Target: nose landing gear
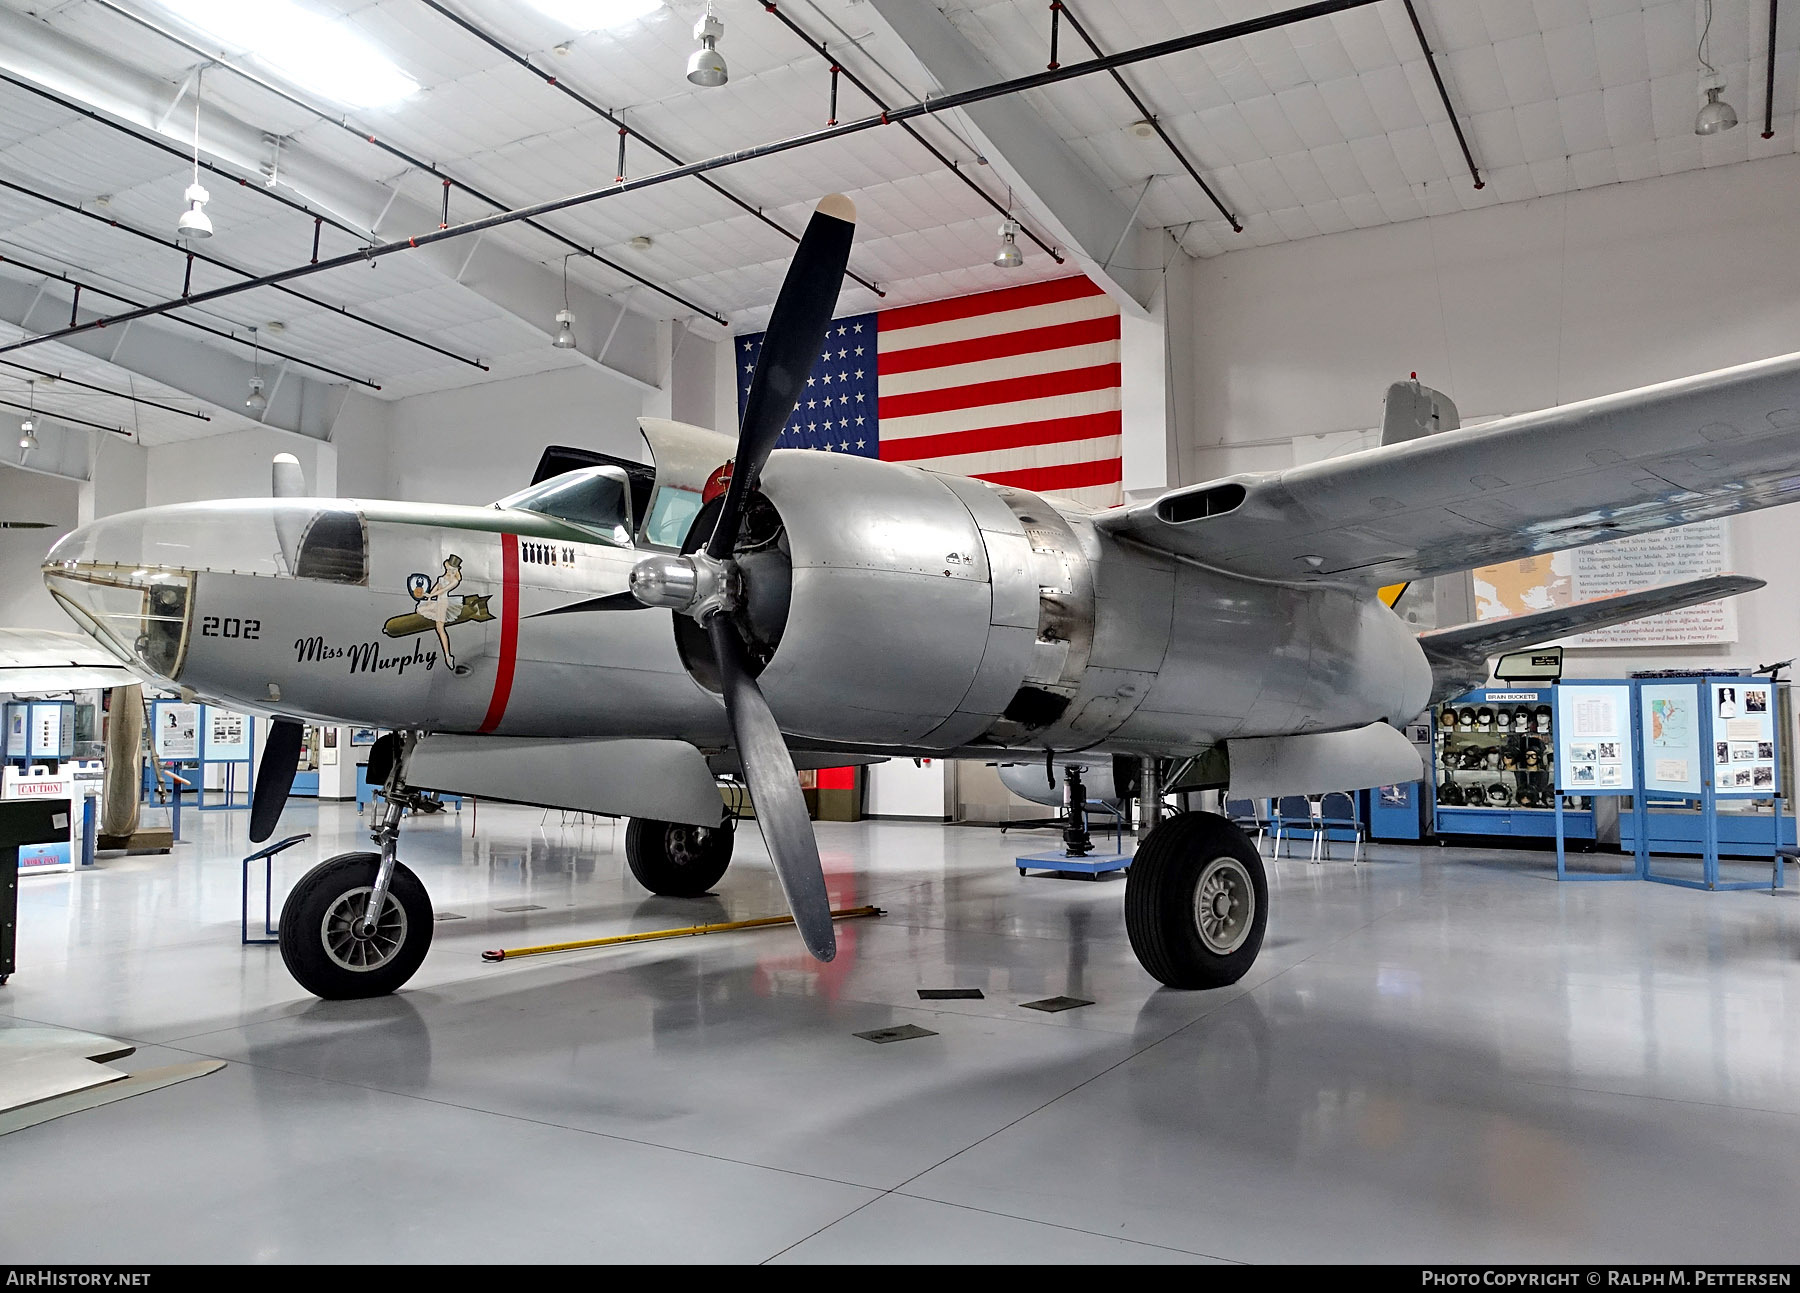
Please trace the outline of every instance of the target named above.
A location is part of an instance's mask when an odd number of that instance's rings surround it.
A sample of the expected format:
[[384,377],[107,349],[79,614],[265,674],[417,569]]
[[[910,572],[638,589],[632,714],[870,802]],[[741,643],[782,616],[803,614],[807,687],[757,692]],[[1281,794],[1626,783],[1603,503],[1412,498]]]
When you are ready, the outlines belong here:
[[396,856],[401,818],[419,799],[401,780],[408,742],[400,738],[384,789],[384,809],[371,834],[380,851],[341,854],[318,865],[294,887],[283,907],[279,929],[279,947],[288,970],[304,988],[325,999],[353,999],[383,995],[397,990],[416,972],[431,944],[434,916],[424,885]]

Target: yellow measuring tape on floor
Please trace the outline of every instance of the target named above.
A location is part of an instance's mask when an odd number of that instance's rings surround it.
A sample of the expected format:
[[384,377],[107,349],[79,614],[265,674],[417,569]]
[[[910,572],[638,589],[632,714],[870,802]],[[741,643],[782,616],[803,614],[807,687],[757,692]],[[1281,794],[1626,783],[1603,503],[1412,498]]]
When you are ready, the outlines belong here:
[[[792,915],[785,915],[637,933],[601,938],[515,948],[484,951],[481,955],[484,961],[494,963],[522,957],[717,933],[794,924]],[[834,921],[883,916],[885,910],[875,906],[861,906],[831,911]]]

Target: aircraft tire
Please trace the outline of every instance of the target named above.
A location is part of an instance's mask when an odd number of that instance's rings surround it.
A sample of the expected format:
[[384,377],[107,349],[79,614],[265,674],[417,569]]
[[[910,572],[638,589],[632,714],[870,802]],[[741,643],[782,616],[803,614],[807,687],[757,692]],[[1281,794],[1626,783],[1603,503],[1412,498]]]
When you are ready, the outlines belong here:
[[1230,821],[1213,813],[1189,812],[1166,819],[1151,831],[1135,854],[1128,872],[1125,905],[1127,933],[1134,952],[1146,971],[1167,986],[1182,989],[1209,989],[1233,984],[1247,972],[1260,951],[1267,923],[1268,893],[1263,861],[1253,840]]
[[702,897],[725,874],[733,854],[734,834],[729,824],[708,828],[633,817],[626,830],[626,858],[633,876],[649,891],[660,896],[684,898]]
[[355,852],[332,857],[307,873],[293,889],[283,906],[279,928],[279,946],[285,966],[302,987],[323,999],[336,1000],[366,998],[390,994],[407,982],[420,966],[433,939],[434,913],[425,888],[412,871],[396,861],[383,917],[374,939],[363,939],[357,926],[379,869],[380,856],[373,852]]

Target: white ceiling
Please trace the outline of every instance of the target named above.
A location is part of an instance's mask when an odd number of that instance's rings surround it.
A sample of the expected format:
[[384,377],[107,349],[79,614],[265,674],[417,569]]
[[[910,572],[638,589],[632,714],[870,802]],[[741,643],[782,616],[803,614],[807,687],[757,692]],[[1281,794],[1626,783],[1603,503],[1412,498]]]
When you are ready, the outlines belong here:
[[[1203,255],[1793,151],[1800,11],[1781,26],[1774,139],[1761,140],[1766,14],[1762,0],[1718,0],[1711,47],[1744,125],[1721,137],[1694,137],[1696,0],[1417,0],[1488,187],[1475,192],[1399,0],[1127,69],[1126,74],[1247,228],[1235,235],[1159,142],[1129,133],[1136,111],[1105,76],[1067,83],[1027,96],[1042,116],[1128,206],[1152,176],[1141,218],[1175,230],[1189,253]],[[452,0],[456,10],[689,159],[747,147],[820,127],[826,116],[825,66],[752,0],[717,0],[733,79],[721,90],[695,90],[682,76],[700,0],[676,0],[652,17],[612,32],[573,34],[517,1]],[[308,0],[344,13],[424,87],[394,110],[351,113],[354,122],[511,202],[528,202],[608,184],[614,171],[615,130],[414,0]],[[716,179],[795,230],[821,192],[848,191],[862,215],[852,268],[886,287],[890,306],[1020,281],[990,265],[996,215],[895,126],[721,170]],[[780,280],[791,244],[693,179],[563,211],[547,223],[746,329],[760,326]],[[0,176],[85,204],[159,234],[170,229],[188,176],[180,160],[8,86],[0,86]],[[295,285],[491,365],[493,375],[527,374],[577,361],[546,346],[544,333],[404,254]],[[280,320],[282,349],[380,383],[384,397],[454,387],[489,375],[266,288],[207,306],[210,323],[238,334]],[[180,291],[179,254],[0,191],[0,256],[19,254],[147,301]],[[439,183],[334,126],[220,70],[206,76],[205,102],[370,180],[390,183],[435,208]],[[309,255],[310,222],[252,189],[213,182],[211,252],[259,273],[299,263]],[[1069,0],[1094,37],[1111,51],[1287,7],[1289,0]],[[0,0],[167,83],[170,100],[199,60],[91,0]],[[896,103],[934,88],[898,82],[886,69],[911,66],[857,0],[792,0],[782,7]],[[1004,76],[1034,71],[1047,61],[1048,7],[1041,0],[940,0],[940,6]],[[114,401],[103,422],[138,425],[150,442],[244,425],[241,409],[217,410],[212,424]],[[121,388],[126,375],[49,344],[9,357]],[[556,268],[564,248],[517,224],[489,237]],[[1000,194],[950,118],[919,127]],[[580,257],[568,272],[594,291],[622,295],[628,280]],[[658,317],[684,317],[683,307],[638,289],[631,307]],[[1067,273],[1028,246],[1026,277]],[[841,309],[873,309],[874,295],[847,283]],[[867,103],[845,84],[840,115],[861,115]],[[635,147],[627,169],[644,174],[661,164]],[[196,265],[196,289],[234,276]],[[452,221],[488,211],[458,195]],[[69,411],[108,403],[67,394]],[[1085,55],[1065,30],[1063,61]],[[326,251],[353,245],[328,228]],[[161,19],[153,0],[121,0]],[[655,239],[648,252],[629,248],[638,233]]]

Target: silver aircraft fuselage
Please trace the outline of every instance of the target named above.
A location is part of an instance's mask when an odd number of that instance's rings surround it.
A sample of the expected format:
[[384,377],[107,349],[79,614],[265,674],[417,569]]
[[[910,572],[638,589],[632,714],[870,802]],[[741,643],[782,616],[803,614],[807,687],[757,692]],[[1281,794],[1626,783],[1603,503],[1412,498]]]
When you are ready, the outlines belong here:
[[[1084,510],[1011,488],[850,456],[778,450],[760,480],[781,521],[778,640],[759,681],[785,732],[806,747],[876,753],[985,753],[1009,748],[1191,754],[1226,739],[1354,729],[1380,720],[1401,725],[1426,707],[1431,671],[1413,633],[1384,605],[1358,588],[1252,581],[1195,565],[1097,532]],[[668,611],[543,615],[548,610],[623,589],[634,564],[653,551],[642,527],[610,534],[554,516],[508,508],[321,499],[257,499],[160,506],[83,525],[54,546],[43,568],[51,590],[84,629],[147,675],[216,703],[313,720],[440,732],[542,737],[677,738],[712,751],[731,741],[719,700],[688,672]]]

